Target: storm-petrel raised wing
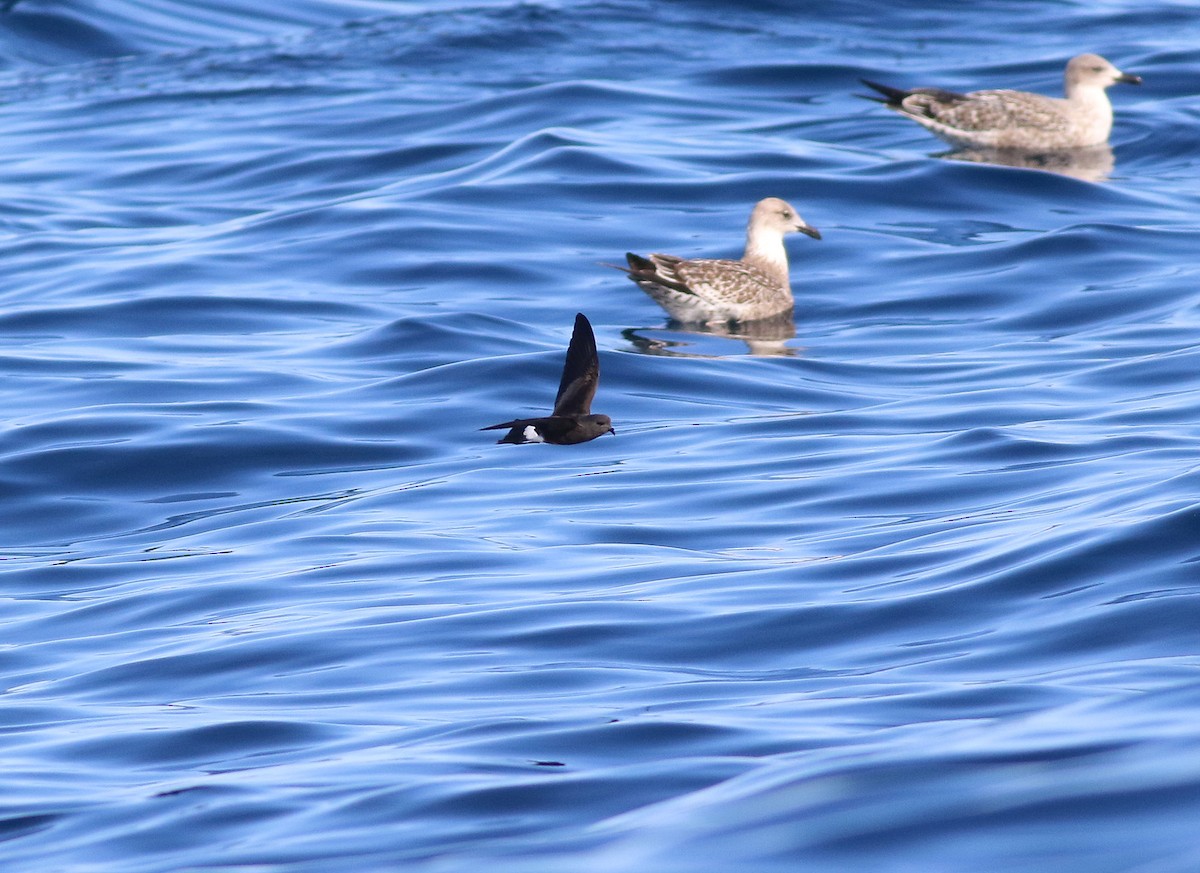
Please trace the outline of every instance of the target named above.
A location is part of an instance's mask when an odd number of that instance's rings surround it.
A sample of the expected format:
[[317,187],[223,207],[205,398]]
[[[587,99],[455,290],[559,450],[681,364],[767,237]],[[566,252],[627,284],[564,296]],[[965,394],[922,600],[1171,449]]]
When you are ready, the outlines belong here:
[[882,94],[884,99],[870,97],[920,124],[932,133],[958,148],[989,148],[1031,151],[1054,151],[1099,145],[1108,142],[1114,114],[1105,89],[1116,83],[1140,84],[1140,77],[1122,72],[1104,58],[1094,54],[1082,54],[1071,59],[1064,70],[1064,98],[1054,98],[1034,93],[1011,90],[983,90],[962,94],[935,88],[900,89],[863,79],[863,83]]
[[625,254],[629,267],[618,267],[673,317],[684,323],[744,322],[768,318],[790,312],[793,304],[784,234],[801,232],[815,239],[821,239],[820,233],[804,221],[793,207],[782,199],[771,197],[758,201],[749,217],[745,253],[741,259],[688,259],[657,253],[644,257],[631,253]]
[[543,442],[562,445],[582,443],[607,433],[616,433],[609,416],[589,413],[599,380],[599,363],[593,330],[588,320],[582,313],[578,313],[565,361],[553,412],[549,417],[515,420],[486,427],[481,430],[510,428],[510,432],[497,442],[514,444],[537,443]]

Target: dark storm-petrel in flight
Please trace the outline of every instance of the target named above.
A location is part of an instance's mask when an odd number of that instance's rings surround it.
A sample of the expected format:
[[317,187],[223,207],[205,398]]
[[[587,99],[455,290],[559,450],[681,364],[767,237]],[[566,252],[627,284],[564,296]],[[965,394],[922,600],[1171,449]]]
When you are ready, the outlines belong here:
[[597,388],[599,376],[599,363],[593,330],[588,320],[582,313],[577,313],[573,333],[567,352],[553,412],[549,417],[514,420],[482,428],[486,430],[509,428],[509,432],[497,442],[510,444],[545,443],[568,445],[589,441],[606,433],[616,434],[608,415],[590,414],[590,407]]

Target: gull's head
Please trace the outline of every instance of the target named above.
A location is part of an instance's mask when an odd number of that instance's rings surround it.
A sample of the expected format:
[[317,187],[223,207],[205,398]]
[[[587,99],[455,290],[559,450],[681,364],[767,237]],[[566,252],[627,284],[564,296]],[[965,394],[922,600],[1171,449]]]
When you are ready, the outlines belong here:
[[749,237],[754,238],[763,233],[776,234],[780,236],[794,232],[803,233],[815,239],[822,239],[819,231],[806,223],[796,210],[787,202],[779,198],[770,197],[759,201],[755,206],[751,214],[749,224]]
[[1078,89],[1096,89],[1103,90],[1116,83],[1141,84],[1141,77],[1132,74],[1124,73],[1098,54],[1081,54],[1071,59],[1066,68],[1065,77],[1065,92],[1068,97]]

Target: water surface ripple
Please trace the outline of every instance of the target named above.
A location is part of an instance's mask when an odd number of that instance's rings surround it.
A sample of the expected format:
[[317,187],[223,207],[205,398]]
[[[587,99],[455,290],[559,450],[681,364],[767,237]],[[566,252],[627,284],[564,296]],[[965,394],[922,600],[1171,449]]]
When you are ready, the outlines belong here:
[[[1193,10],[1175,3],[701,3],[301,0],[274,11],[244,0],[20,1],[0,18],[4,285],[1,291],[0,583],[4,606],[0,861],[5,870],[192,869],[479,871],[918,870],[1195,871],[1200,791],[1200,320]],[[1065,59],[1086,49],[1145,77],[1142,89],[1116,88],[1113,146],[1095,165],[1033,169],[934,158],[945,149],[919,128],[856,96],[859,76],[907,85],[1007,85],[1056,93]],[[796,336],[731,336],[683,329],[613,269],[626,250],[735,256],[750,204],[769,194],[793,201],[825,239],[791,241]],[[496,446],[481,425],[550,408],[576,310],[593,322],[604,368],[596,408],[613,416],[619,435],[572,448]]]

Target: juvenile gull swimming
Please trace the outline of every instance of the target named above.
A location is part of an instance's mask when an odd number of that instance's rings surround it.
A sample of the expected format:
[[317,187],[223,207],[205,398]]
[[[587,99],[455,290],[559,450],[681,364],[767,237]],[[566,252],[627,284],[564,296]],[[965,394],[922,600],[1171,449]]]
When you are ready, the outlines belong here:
[[870,97],[910,118],[955,147],[962,147],[1052,151],[1106,144],[1112,127],[1113,113],[1106,89],[1116,83],[1141,84],[1140,77],[1122,72],[1105,59],[1095,54],[1082,54],[1071,59],[1066,67],[1064,79],[1065,99],[1012,90],[983,90],[962,94],[934,88],[899,89],[864,79],[860,81],[883,95],[885,99]]
[[607,433],[616,434],[608,415],[590,414],[590,406],[598,385],[599,363],[593,330],[588,320],[582,313],[578,313],[567,352],[553,412],[549,417],[514,420],[482,428],[486,430],[510,428],[509,432],[498,443],[522,444],[543,442],[562,445],[582,443]]
[[784,235],[793,232],[801,232],[815,239],[821,239],[819,231],[807,224],[791,205],[782,199],[771,197],[758,201],[749,217],[745,253],[741,259],[688,259],[657,253],[644,257],[631,253],[626,254],[629,269],[618,267],[673,317],[684,323],[751,321],[790,312],[793,305]]

